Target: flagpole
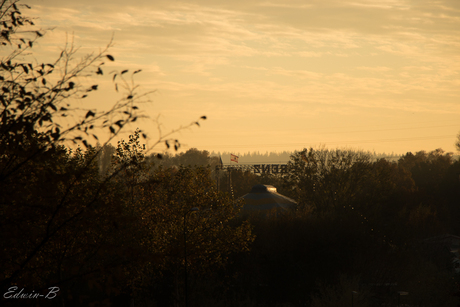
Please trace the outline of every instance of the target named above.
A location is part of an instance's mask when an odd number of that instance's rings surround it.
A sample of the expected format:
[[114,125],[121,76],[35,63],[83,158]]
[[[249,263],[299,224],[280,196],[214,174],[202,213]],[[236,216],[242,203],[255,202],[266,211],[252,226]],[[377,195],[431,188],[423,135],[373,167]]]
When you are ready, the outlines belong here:
[[229,187],[232,198],[234,201],[234,193],[232,183],[231,172],[233,168],[232,166],[231,168],[231,163],[232,161],[238,163],[238,156],[231,154],[230,155],[230,167],[228,168],[229,180]]
[[232,190],[231,175],[231,166],[232,158],[232,154],[230,154],[229,159],[230,159],[229,164],[228,170],[229,182],[229,190],[230,194],[234,194],[232,192],[233,188]]
[[220,188],[220,170],[223,170],[223,164],[222,159],[220,154],[219,157],[219,165],[217,166],[216,167],[217,181],[216,179],[217,183],[217,189],[219,192]]

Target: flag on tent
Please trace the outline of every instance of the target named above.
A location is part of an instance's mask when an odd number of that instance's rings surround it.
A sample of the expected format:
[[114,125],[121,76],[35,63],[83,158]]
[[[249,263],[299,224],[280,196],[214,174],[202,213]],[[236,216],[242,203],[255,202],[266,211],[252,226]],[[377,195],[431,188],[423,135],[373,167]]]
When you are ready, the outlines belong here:
[[238,156],[231,154],[231,161],[238,163]]

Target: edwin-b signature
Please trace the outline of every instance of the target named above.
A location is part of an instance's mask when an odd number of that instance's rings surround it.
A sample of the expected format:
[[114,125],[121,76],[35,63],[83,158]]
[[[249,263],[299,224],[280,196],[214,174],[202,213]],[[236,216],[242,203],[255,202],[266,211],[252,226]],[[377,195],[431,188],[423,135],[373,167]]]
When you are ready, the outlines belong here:
[[3,294],[3,298],[8,299],[40,299],[38,298],[52,299],[56,297],[60,289],[59,287],[50,287],[48,288],[48,292],[44,294],[38,293],[33,290],[31,291],[33,292],[26,292],[24,288],[21,288],[18,292],[18,288],[17,286],[13,286],[7,289],[9,290]]

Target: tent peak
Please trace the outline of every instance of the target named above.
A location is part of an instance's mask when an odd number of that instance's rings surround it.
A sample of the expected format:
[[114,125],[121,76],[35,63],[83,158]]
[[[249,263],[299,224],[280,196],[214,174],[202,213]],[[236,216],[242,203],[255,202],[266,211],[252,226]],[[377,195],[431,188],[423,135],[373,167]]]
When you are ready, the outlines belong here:
[[271,185],[257,184],[258,185],[254,185],[251,190],[250,193],[277,193],[277,188]]

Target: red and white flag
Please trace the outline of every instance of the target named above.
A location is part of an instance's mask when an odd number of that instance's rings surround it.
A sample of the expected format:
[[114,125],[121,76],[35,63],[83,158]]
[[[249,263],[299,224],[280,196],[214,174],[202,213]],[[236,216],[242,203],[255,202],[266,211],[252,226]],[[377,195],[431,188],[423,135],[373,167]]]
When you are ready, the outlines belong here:
[[231,161],[238,163],[238,156],[231,154]]

